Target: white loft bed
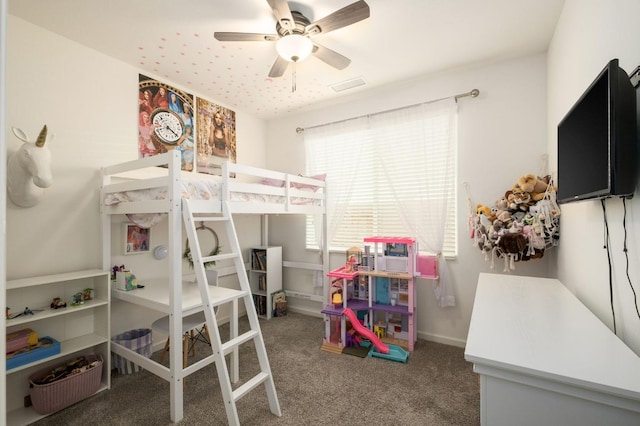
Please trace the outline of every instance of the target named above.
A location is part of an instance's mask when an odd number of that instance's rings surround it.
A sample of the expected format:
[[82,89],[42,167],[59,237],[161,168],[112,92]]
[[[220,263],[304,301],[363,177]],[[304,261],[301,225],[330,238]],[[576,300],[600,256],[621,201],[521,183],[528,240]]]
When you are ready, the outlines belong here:
[[[224,200],[231,214],[236,213],[265,215],[272,214],[307,214],[322,215],[323,224],[322,229],[326,230],[325,199],[325,181],[225,162],[222,167],[222,177],[181,171],[180,151],[170,151],[166,153],[102,168],[101,206],[103,243],[103,266],[106,271],[111,269],[111,215],[163,214],[168,218],[157,226],[168,226],[168,244],[169,274],[165,284],[128,292],[117,291],[115,298],[154,309],[180,319],[178,323],[172,325],[170,339],[174,341],[180,341],[181,317],[201,310],[199,295],[185,281],[182,269],[182,238],[183,227],[181,207],[183,196],[189,198],[190,205],[201,211],[209,213],[222,213]],[[182,386],[176,379],[184,377],[211,363],[212,359],[206,359],[182,370],[181,359],[181,345],[171,345],[170,369],[165,367],[112,341],[112,351],[137,364],[171,383],[171,415],[173,422],[182,419]],[[230,289],[212,288],[213,305],[228,303]],[[230,316],[231,336],[237,336],[237,305],[233,304]],[[327,245],[323,243],[323,257],[325,264],[314,268],[323,271],[323,277],[328,271],[328,261]],[[231,357],[231,376],[238,380],[237,353]],[[266,244],[266,229],[262,229],[263,244]],[[314,269],[313,265],[300,264],[309,268]],[[326,231],[323,231],[323,240],[326,241]],[[263,228],[267,225],[263,219]]]

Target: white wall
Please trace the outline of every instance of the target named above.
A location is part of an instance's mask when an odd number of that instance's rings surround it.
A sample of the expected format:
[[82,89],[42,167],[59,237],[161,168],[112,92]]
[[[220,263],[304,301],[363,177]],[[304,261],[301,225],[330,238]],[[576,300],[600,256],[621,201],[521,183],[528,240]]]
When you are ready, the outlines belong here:
[[[472,203],[492,204],[525,173],[542,173],[542,157],[546,152],[546,59],[544,53],[534,56],[416,80],[373,91],[364,97],[347,98],[342,103],[268,122],[268,167],[289,172],[304,172],[304,150],[303,135],[296,134],[295,127],[308,127],[414,104],[479,89],[481,95],[476,99],[464,98],[459,101],[458,220],[459,256],[450,262],[450,272],[457,302],[456,307],[442,309],[437,307],[430,282],[420,280],[418,286],[418,329],[419,337],[462,346],[465,342],[479,273],[491,271],[490,266],[478,249],[473,247],[467,229],[467,194],[461,183],[468,182],[471,189]],[[304,250],[304,219],[293,222],[274,219],[270,221],[270,243],[284,245],[284,259],[292,261],[317,261],[317,254]],[[547,276],[547,264],[554,255],[548,254],[541,260],[519,263],[514,274]],[[300,291],[309,287],[309,277],[289,270],[285,276],[285,286]],[[293,299],[288,302],[294,308],[319,312],[319,304]],[[334,253],[331,257],[331,269],[336,268],[344,262],[344,253]],[[498,263],[494,272],[501,272],[504,264]],[[354,240],[354,245],[363,244]]]
[[[51,144],[54,183],[39,204],[31,208],[20,208],[7,201],[7,278],[12,279],[84,269],[102,268],[101,222],[99,211],[99,167],[137,158],[137,95],[139,70],[18,18],[8,16],[7,125],[19,127],[35,138],[45,122],[56,137]],[[238,162],[258,166],[266,166],[266,126],[265,121],[236,110],[238,127]],[[123,216],[114,218],[113,241],[113,264],[126,264],[140,279],[167,275],[168,261],[155,261],[150,254],[121,256],[121,222],[127,221]],[[114,306],[112,334],[134,327],[149,326],[158,314],[136,307]],[[240,215],[234,219],[238,225],[240,244],[247,247],[260,244],[259,217]],[[167,243],[167,229],[160,225],[152,230],[152,245]],[[6,135],[9,154],[17,150],[21,144],[8,129]],[[224,285],[238,285],[234,275],[220,281]],[[221,233],[221,245],[228,247]],[[127,322],[125,318],[133,318],[133,322]],[[183,87],[188,92],[200,95]]]
[[[611,58],[619,58],[621,67],[630,73],[640,64],[640,3],[636,0],[567,0],[557,27],[548,55],[548,129],[549,151],[553,156],[550,162],[555,168],[557,143],[557,124],[605,66]],[[607,253],[603,248],[604,222],[600,201],[586,201],[562,206],[561,235],[557,259],[557,277],[606,324],[613,329],[613,323],[610,304]],[[611,240],[615,309],[618,335],[627,345],[640,355],[640,320],[636,312],[634,297],[625,273],[626,261],[623,251],[623,209],[621,199],[611,199],[606,202]],[[638,229],[640,222],[640,202],[637,191],[634,198],[627,203],[627,242],[629,262],[629,275],[637,293],[640,293],[640,233]]]

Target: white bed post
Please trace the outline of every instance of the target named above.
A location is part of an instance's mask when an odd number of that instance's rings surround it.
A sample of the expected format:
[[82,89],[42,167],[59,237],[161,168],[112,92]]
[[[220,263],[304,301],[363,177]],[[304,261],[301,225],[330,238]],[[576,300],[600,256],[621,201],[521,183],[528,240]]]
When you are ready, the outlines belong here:
[[171,205],[168,215],[168,224],[169,228],[168,239],[168,258],[172,260],[169,263],[169,283],[170,289],[169,293],[170,313],[170,369],[171,373],[170,388],[170,397],[171,401],[170,412],[172,422],[179,422],[183,417],[183,386],[182,343],[182,286],[182,257],[181,253],[182,237],[181,190],[180,185],[181,159],[179,150],[173,150],[169,166],[169,176],[172,194],[176,197],[170,200]]
[[268,246],[269,242],[268,233],[268,215],[266,214],[262,214],[261,216],[260,214],[261,232],[261,245],[264,247]]

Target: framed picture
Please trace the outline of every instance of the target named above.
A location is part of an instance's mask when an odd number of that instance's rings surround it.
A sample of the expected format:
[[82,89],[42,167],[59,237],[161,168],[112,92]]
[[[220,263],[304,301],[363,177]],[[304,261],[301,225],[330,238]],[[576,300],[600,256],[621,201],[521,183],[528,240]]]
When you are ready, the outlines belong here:
[[123,254],[127,255],[134,254],[149,253],[151,244],[150,238],[151,236],[151,230],[148,228],[144,228],[132,223],[123,223]]

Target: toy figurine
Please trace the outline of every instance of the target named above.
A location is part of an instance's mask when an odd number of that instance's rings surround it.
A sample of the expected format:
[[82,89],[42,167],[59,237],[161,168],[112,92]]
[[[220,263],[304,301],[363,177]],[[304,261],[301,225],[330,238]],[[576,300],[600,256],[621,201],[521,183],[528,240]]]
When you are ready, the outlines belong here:
[[76,306],[84,304],[83,294],[82,292],[78,292],[72,296],[72,301],[71,305],[74,306]]
[[52,300],[50,307],[53,309],[65,308],[67,305],[65,301],[61,300],[61,298],[57,297]]
[[83,300],[87,301],[88,300],[92,300],[93,298],[93,289],[91,288],[86,288],[83,292]]

